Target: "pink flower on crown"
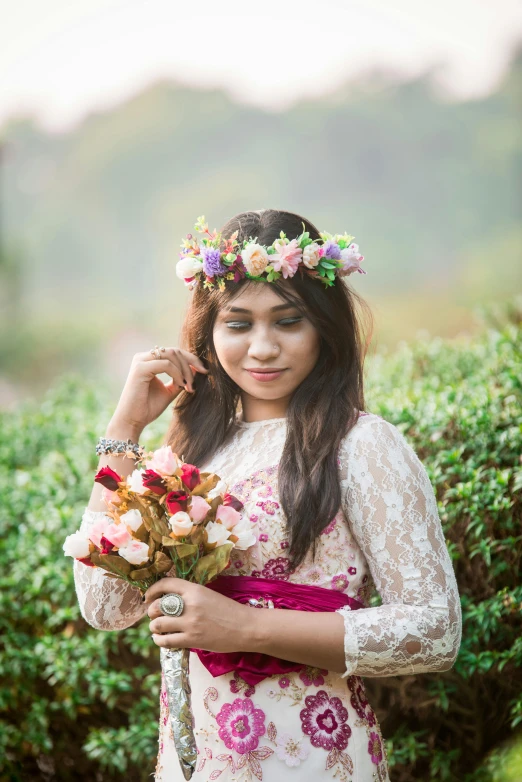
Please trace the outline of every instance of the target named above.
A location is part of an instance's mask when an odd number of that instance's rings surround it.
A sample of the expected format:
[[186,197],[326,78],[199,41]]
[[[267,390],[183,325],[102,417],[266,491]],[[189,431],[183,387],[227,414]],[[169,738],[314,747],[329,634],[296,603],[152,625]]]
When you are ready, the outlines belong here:
[[343,262],[343,266],[338,273],[341,276],[345,276],[357,271],[366,275],[366,271],[359,267],[361,262],[365,257],[359,253],[359,245],[355,243],[351,243],[348,248],[341,250],[341,259]]
[[302,258],[302,251],[297,243],[297,239],[294,239],[287,244],[282,240],[275,241],[273,245],[277,252],[269,256],[271,264],[276,272],[281,272],[284,278],[292,277],[296,273],[299,263]]

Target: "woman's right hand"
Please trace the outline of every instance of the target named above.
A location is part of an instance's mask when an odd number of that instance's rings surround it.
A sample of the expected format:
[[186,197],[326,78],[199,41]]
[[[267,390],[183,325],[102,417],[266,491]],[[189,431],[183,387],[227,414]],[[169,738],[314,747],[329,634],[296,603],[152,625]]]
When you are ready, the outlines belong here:
[[[117,406],[106,433],[108,437],[138,439],[145,427],[159,416],[184,388],[189,392],[194,393],[193,378],[196,372],[209,373],[198,357],[188,351],[175,347],[167,348],[161,353],[162,358],[158,359],[150,352],[137,353],[133,357],[130,370]],[[166,384],[156,376],[163,373],[169,374],[171,381]]]

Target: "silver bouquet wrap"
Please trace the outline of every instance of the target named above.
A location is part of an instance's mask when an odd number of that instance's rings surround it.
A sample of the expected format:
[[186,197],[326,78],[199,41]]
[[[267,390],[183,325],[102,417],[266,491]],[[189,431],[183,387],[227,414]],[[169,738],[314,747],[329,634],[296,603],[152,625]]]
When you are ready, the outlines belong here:
[[190,781],[195,769],[197,752],[194,734],[194,721],[191,706],[191,691],[189,677],[189,649],[175,649],[160,647],[160,654],[161,666],[165,680],[170,720],[174,738],[174,742],[184,778]]

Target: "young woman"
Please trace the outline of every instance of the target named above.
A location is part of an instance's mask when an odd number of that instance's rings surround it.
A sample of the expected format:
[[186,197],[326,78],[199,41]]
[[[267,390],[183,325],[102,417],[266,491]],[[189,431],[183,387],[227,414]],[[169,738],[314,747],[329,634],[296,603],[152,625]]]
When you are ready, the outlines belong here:
[[[313,225],[299,215],[274,209],[238,214],[221,230],[222,240],[256,238],[242,258],[242,274],[229,274],[221,286],[202,285],[220,259],[207,252],[203,272],[192,257],[192,298],[182,334],[183,348],[170,347],[136,355],[116,410],[105,433],[108,438],[138,441],[143,429],[176,398],[173,421],[165,441],[185,460],[220,476],[243,504],[257,543],[246,551],[232,550],[229,573],[254,579],[295,600],[287,610],[272,610],[269,598],[245,605],[220,592],[167,576],[149,588],[144,604],[137,589],[74,561],[75,582],[82,615],[91,626],[104,630],[124,629],[148,614],[153,641],[157,646],[198,650],[190,652],[190,678],[198,755],[194,782],[245,780],[340,780],[356,782],[389,781],[385,748],[377,718],[366,696],[363,678],[449,670],[455,661],[461,638],[461,612],[458,590],[427,471],[396,426],[364,409],[363,366],[366,347],[358,307],[364,303],[346,283],[347,273],[358,267],[353,255],[330,250],[330,256],[353,261],[337,267],[334,284],[325,285],[318,275],[319,257],[326,257],[324,239]],[[241,677],[236,670],[214,676],[204,663],[204,653],[259,653],[258,661],[272,660],[272,675]],[[174,782],[183,779],[169,727],[164,680],[160,697],[159,746],[155,780]],[[97,483],[81,525],[86,530],[105,509]],[[183,596],[182,616],[167,616],[161,611],[160,598],[171,592]],[[135,466],[133,460],[116,454],[100,457],[100,462],[127,476]],[[300,255],[289,241],[303,235],[303,223],[313,245]],[[280,276],[266,277],[266,247],[280,250],[272,267]],[[368,607],[374,587],[382,597],[382,606]],[[172,379],[166,386],[157,376],[164,372]]]

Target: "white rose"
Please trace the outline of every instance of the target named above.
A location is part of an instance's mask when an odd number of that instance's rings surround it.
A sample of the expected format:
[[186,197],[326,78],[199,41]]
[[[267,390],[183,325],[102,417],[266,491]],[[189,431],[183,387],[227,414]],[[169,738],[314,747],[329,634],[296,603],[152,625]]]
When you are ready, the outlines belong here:
[[64,554],[78,559],[84,558],[89,556],[89,540],[83,533],[78,530],[66,538],[63,545]]
[[127,477],[127,485],[129,489],[134,492],[139,494],[144,493],[147,489],[143,485],[142,479],[143,477],[143,471],[136,469]]
[[131,509],[124,514],[120,516],[120,520],[129,527],[133,532],[137,531],[143,522],[142,516],[139,510],[135,509]]
[[208,544],[214,547],[220,546],[226,542],[230,536],[231,532],[222,524],[214,522],[209,522],[205,528],[208,536]]
[[311,269],[316,267],[319,262],[320,258],[318,252],[320,246],[315,242],[306,246],[303,251],[303,262],[306,267]]
[[181,279],[191,278],[202,271],[203,267],[203,262],[195,257],[187,256],[179,260],[176,265],[176,274]]
[[269,257],[265,249],[261,245],[254,243],[249,243],[245,249],[241,251],[241,257],[245,267],[249,273],[255,276],[261,276],[269,262]]
[[148,544],[133,539],[127,546],[121,547],[118,550],[119,555],[123,557],[127,561],[132,564],[138,566],[146,563],[149,558],[149,548]]
[[183,536],[188,534],[192,529],[193,523],[188,513],[183,511],[179,511],[172,515],[169,520],[170,527],[176,536]]
[[255,544],[257,540],[250,523],[245,517],[239,523],[235,525],[231,531],[231,535],[238,538],[234,545],[235,548],[241,550],[246,550]]

